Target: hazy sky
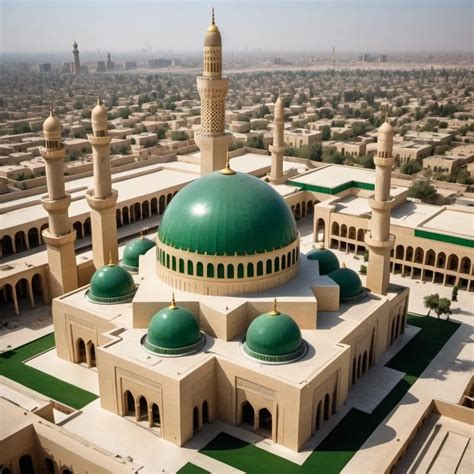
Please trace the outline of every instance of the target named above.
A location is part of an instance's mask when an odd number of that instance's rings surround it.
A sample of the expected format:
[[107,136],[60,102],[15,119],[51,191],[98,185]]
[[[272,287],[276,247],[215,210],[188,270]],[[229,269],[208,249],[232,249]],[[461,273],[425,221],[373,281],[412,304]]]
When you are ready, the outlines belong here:
[[129,51],[149,47],[153,50],[196,51],[201,48],[203,34],[209,22],[210,9],[213,4],[216,10],[216,21],[222,33],[225,50],[241,51],[245,49],[316,51],[328,51],[333,45],[340,51],[473,51],[473,0],[217,0],[205,2],[192,0],[0,0],[0,52],[51,52],[70,51],[73,40],[77,40],[81,52],[102,50]]

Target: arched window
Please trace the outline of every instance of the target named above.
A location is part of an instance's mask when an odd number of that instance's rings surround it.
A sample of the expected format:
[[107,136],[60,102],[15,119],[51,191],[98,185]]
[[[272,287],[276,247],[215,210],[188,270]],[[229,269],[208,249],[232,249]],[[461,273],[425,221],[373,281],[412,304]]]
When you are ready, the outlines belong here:
[[259,276],[263,275],[263,263],[264,262],[260,261],[257,264],[257,276]]
[[277,257],[275,258],[275,262],[274,266],[275,272],[279,272],[280,270],[280,261],[279,257]]
[[218,273],[218,278],[221,279],[225,278],[225,273],[224,266],[221,262],[219,265],[218,263],[217,275]]
[[234,277],[234,266],[231,264],[230,263],[227,267],[227,278],[229,279],[233,279]]
[[282,262],[281,266],[282,270],[285,270],[286,268],[286,257],[284,254],[281,258],[281,262]]
[[462,273],[470,273],[471,266],[471,262],[470,258],[466,257],[463,257],[461,260],[460,267],[459,271]]
[[291,252],[288,252],[287,257],[287,265],[289,268],[292,264],[292,256]]
[[237,269],[237,277],[240,278],[244,278],[244,265],[241,263],[239,263]]
[[166,256],[166,264],[167,268],[170,268],[170,256],[168,253]]
[[193,262],[190,260],[188,260],[187,263],[187,274],[192,276],[194,273]]
[[332,234],[338,236],[339,236],[339,224],[336,222],[335,221],[332,225]]
[[266,274],[271,274],[272,272],[272,260],[268,259],[267,258],[266,265]]
[[175,271],[176,271],[176,257],[174,256],[172,256],[172,270]]
[[198,262],[197,264],[197,268],[196,273],[197,271],[197,276],[203,277],[204,275],[203,268],[203,264],[202,262]]
[[179,261],[179,271],[180,273],[184,273],[184,259],[180,258]]
[[210,278],[214,278],[214,265],[212,263],[208,263],[207,266],[207,277]]
[[247,266],[247,277],[249,277],[249,278],[254,276],[254,267],[253,263],[248,263]]

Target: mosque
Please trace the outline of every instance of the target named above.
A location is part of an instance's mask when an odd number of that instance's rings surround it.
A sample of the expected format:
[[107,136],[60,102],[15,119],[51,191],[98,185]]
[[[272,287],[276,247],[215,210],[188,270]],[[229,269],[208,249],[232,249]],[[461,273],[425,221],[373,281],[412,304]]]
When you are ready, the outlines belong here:
[[100,100],[92,112],[93,133],[88,136],[93,148],[94,186],[86,195],[91,211],[93,259],[96,270],[89,285],[80,288],[74,250],[75,232],[67,218],[71,197],[65,192],[63,172],[64,149],[61,140],[61,124],[52,112],[44,124],[45,146],[42,153],[46,163],[48,194],[41,202],[48,213],[49,227],[43,233],[48,252],[57,356],[73,363],[97,367],[102,408],[127,418],[180,447],[216,419],[251,430],[296,452],[346,401],[352,384],[379,359],[405,329],[409,289],[389,283],[389,263],[395,239],[390,233],[392,146],[393,128],[386,122],[379,128],[375,189],[370,201],[372,217],[364,242],[370,248],[366,289],[356,272],[340,264],[335,254],[327,248],[315,248],[305,254],[300,251],[300,237],[292,211],[274,186],[288,181],[283,169],[283,102],[276,100],[271,173],[266,181],[234,170],[226,156],[231,137],[225,131],[225,101],[229,81],[222,76],[222,40],[214,18],[205,35],[203,75],[196,80],[201,101],[201,129],[195,139],[201,151],[201,177],[180,190],[165,210],[155,241],[142,237],[129,242],[119,262],[115,213],[117,193],[112,187],[109,157],[110,137],[107,130],[107,112]]

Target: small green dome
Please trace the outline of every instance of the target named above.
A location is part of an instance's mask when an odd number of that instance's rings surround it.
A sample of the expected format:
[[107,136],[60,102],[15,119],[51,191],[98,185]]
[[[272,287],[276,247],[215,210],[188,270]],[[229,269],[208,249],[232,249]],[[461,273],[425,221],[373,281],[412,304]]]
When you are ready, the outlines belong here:
[[244,352],[248,355],[256,359],[269,363],[283,363],[293,361],[302,357],[306,352],[306,345],[302,339],[301,331],[295,321],[288,315],[275,310],[271,312],[262,314],[252,321],[247,330],[246,337],[243,347]]
[[327,275],[333,271],[337,270],[340,266],[339,261],[337,257],[331,250],[324,248],[317,249],[312,249],[307,255],[308,260],[317,260],[319,263],[319,275]]
[[124,250],[122,261],[122,266],[128,270],[133,272],[137,272],[139,268],[139,259],[140,255],[144,255],[147,251],[156,246],[155,242],[147,238],[141,237],[134,239],[127,244]]
[[89,290],[86,295],[89,300],[96,303],[110,304],[121,303],[131,301],[136,291],[136,287],[132,275],[124,268],[117,265],[110,264],[96,270],[92,277]]
[[363,287],[359,276],[355,271],[344,266],[328,274],[332,280],[340,286],[340,302],[345,303],[353,303],[362,300],[366,295],[366,291]]
[[270,185],[259,179],[244,173],[234,172],[226,174],[218,171],[192,182],[179,192],[173,199],[163,215],[158,234],[159,240],[165,244],[178,249],[210,255],[251,255],[271,251],[287,246],[296,240],[298,236],[295,220],[287,203]]
[[150,321],[147,334],[144,340],[143,344],[146,349],[157,354],[165,356],[174,356],[185,355],[197,352],[203,345],[205,341],[204,335],[201,333],[198,322],[192,313],[185,309],[175,305],[173,300],[171,305],[164,308],[157,312]]

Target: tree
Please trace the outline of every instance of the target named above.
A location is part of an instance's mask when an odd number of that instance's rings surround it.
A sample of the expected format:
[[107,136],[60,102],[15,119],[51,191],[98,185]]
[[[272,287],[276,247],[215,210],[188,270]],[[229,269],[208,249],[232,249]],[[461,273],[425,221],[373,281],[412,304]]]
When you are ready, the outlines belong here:
[[366,275],[367,273],[367,266],[362,264],[361,264],[359,272],[361,273],[359,274]]
[[411,175],[419,172],[422,168],[422,166],[420,162],[416,160],[410,160],[404,163],[403,163],[400,169],[401,173]]
[[439,319],[441,315],[445,314],[447,315],[447,319],[449,320],[449,316],[451,313],[450,304],[451,306],[451,301],[447,298],[440,298],[437,305],[434,309]]
[[161,128],[158,128],[156,131],[156,133],[158,140],[164,139],[166,135],[165,130]]
[[183,131],[173,131],[171,135],[171,139],[174,140],[179,141],[183,141],[188,139],[188,135]]
[[331,136],[331,130],[330,126],[326,125],[323,125],[320,130],[322,133],[322,140],[325,141],[329,140]]
[[438,307],[439,299],[439,295],[440,294],[436,293],[434,294],[428,295],[424,297],[424,305],[428,310],[427,316],[430,316],[431,311],[436,309]]
[[130,140],[130,144],[132,145],[136,145],[136,141],[135,138],[132,137]]
[[251,148],[264,149],[265,149],[265,145],[261,136],[257,136],[259,137],[252,137],[247,140],[247,146]]
[[415,181],[409,189],[408,192],[408,196],[415,198],[420,199],[424,202],[429,201],[436,193],[436,189],[427,181]]
[[458,301],[457,298],[459,289],[457,285],[455,285],[452,290],[452,294],[451,299],[452,302],[456,302]]

